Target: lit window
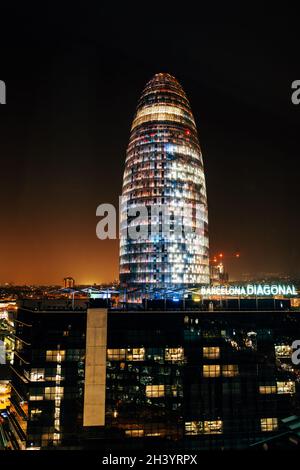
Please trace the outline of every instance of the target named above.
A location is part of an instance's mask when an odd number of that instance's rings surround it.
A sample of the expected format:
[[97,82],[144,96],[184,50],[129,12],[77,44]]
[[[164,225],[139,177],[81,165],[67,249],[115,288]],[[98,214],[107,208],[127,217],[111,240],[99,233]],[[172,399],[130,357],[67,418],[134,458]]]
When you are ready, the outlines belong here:
[[56,386],[52,386],[54,387],[45,387],[45,399],[48,400],[54,400],[60,398],[62,398],[64,394],[64,387]]
[[8,407],[10,406],[10,397],[11,387],[9,383],[0,383],[0,410],[4,410]]
[[30,411],[30,417],[31,421],[37,421],[41,415],[42,414],[42,410],[37,408],[35,408]]
[[286,381],[288,382],[277,382],[277,393],[280,394],[294,394],[296,390],[295,387],[295,382],[291,381]]
[[65,360],[65,351],[57,350],[50,350],[46,351],[46,361],[49,362],[61,362]]
[[41,368],[33,368],[35,369],[31,369],[30,376],[30,381],[34,382],[39,381],[44,381],[45,379],[45,369]]
[[238,375],[239,374],[238,365],[222,365],[222,375],[225,377],[234,377]]
[[290,358],[293,352],[293,350],[291,346],[289,345],[275,345],[275,354],[277,358]]
[[39,401],[44,399],[43,395],[30,395],[29,398],[30,401]]
[[276,418],[261,418],[260,423],[261,421],[261,431],[265,432],[276,431],[278,428],[278,419]]
[[128,437],[143,437],[144,435],[144,430],[142,429],[133,429],[129,430],[125,430],[125,435]]
[[44,398],[44,389],[41,387],[31,387],[29,393],[29,400],[34,401],[43,400]]
[[165,386],[163,385],[147,385],[146,388],[146,396],[149,398],[155,398],[164,397],[165,393]]
[[126,352],[125,349],[107,349],[107,360],[112,361],[116,361],[125,360],[126,356]]
[[221,434],[223,431],[223,423],[221,420],[217,420],[215,421],[204,421],[204,434]]
[[165,359],[166,361],[179,362],[184,360],[184,351],[182,347],[178,347],[180,348],[166,348],[165,351]]
[[156,431],[156,432],[151,431],[146,433],[146,437],[161,437],[165,435],[165,432],[163,431]]
[[214,420],[212,421],[196,421],[186,422],[185,425],[185,434],[188,435],[215,434],[221,434],[223,431],[223,424],[222,420]]
[[133,122],[131,130],[145,122],[150,122],[148,121],[155,120],[166,121],[166,120],[178,122],[185,123],[187,119],[194,124],[193,117],[187,113],[184,109],[179,108],[178,106],[174,106],[167,104],[164,105],[159,103],[155,103],[150,106],[142,108],[138,111]]
[[220,348],[218,347],[203,347],[203,357],[209,359],[218,359],[220,356]]
[[128,349],[126,353],[126,360],[131,361],[143,361],[145,358],[145,349],[143,348],[134,348],[132,349]]
[[262,394],[272,394],[277,392],[277,388],[276,385],[260,385],[259,388],[259,393]]
[[206,377],[211,377],[211,378],[220,376],[220,365],[203,365],[203,376]]
[[192,421],[190,422],[186,422],[185,425],[185,434],[188,435],[196,435],[203,434],[204,427],[203,426],[203,422],[201,421]]

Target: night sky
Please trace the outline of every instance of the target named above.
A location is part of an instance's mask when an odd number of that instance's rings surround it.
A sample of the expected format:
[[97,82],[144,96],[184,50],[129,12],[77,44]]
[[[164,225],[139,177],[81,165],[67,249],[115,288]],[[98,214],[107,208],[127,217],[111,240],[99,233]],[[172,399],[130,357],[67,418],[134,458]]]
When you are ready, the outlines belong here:
[[[61,283],[63,276],[72,275],[78,283],[106,282],[118,278],[118,241],[101,241],[96,238],[96,207],[103,202],[117,204],[121,190],[126,148],[135,107],[144,84],[157,72],[169,72],[179,80],[189,98],[197,125],[204,159],[208,194],[211,256],[220,251],[225,253],[226,266],[234,279],[245,273],[276,272],[300,275],[299,151],[300,107],[291,103],[291,83],[300,78],[299,18],[295,11],[286,12],[261,6],[256,12],[215,4],[194,9],[187,3],[175,8],[175,3],[149,3],[141,10],[141,3],[124,2],[105,7],[73,3],[68,6],[52,2],[38,10],[26,4],[17,7],[1,6],[0,55],[0,77],[7,85],[7,104],[0,107],[1,209],[0,282],[28,283]],[[237,249],[242,254],[239,260],[230,257]]]

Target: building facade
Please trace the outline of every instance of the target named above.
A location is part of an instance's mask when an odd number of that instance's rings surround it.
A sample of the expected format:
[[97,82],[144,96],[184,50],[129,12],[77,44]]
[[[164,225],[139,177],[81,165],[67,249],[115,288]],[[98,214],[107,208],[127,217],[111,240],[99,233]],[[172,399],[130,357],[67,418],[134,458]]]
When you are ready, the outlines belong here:
[[82,428],[84,405],[83,399],[84,393],[85,360],[86,350],[86,303],[76,301],[74,310],[70,307],[70,302],[64,300],[38,301],[25,301],[19,309],[15,325],[15,344],[14,363],[11,367],[12,371],[12,404],[10,412],[15,418],[17,429],[24,432],[20,436],[19,445],[21,449],[37,449],[61,446],[67,447],[78,446],[79,433]]
[[283,418],[300,414],[300,369],[291,362],[292,351],[291,344],[296,337],[300,322],[298,313],[289,313],[282,311],[261,311],[251,312],[239,311],[199,312],[195,311],[167,311],[162,312],[111,313],[109,317],[107,363],[106,428],[118,429],[124,439],[135,440],[135,446],[157,446],[198,450],[211,449],[232,449],[247,448],[255,443],[280,433]]
[[[155,75],[146,85],[139,100],[132,125],[125,166],[122,195],[120,242],[120,280],[122,285],[137,292],[137,296],[153,292],[158,296],[161,290],[164,296],[170,290],[178,290],[193,286],[209,284],[208,223],[206,189],[202,155],[198,139],[195,121],[186,94],[176,79],[169,74],[161,73]],[[134,239],[129,232],[137,223],[140,231],[139,237]],[[146,212],[138,212],[141,206],[147,208]],[[134,221],[135,216],[139,216],[139,222]]]
[[68,448],[155,449],[233,449],[246,448],[281,433],[282,421],[291,416],[300,416],[300,368],[291,361],[293,340],[297,339],[300,323],[299,313],[285,309],[252,311],[230,310],[208,311],[196,303],[183,310],[169,306],[163,313],[158,306],[139,311],[121,311],[75,305],[75,310],[52,305],[24,305],[19,309],[16,327],[16,349],[12,373],[12,399],[9,413],[16,426],[20,448],[29,449]]

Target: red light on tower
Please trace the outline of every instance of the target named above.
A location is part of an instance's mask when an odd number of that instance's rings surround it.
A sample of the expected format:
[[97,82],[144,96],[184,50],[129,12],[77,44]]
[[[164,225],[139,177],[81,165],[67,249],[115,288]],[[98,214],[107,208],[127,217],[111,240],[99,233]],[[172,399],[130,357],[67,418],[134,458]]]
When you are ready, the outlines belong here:
[[236,253],[235,257],[238,258],[240,258],[240,253]]
[[223,253],[220,253],[219,256],[219,258],[223,258]]

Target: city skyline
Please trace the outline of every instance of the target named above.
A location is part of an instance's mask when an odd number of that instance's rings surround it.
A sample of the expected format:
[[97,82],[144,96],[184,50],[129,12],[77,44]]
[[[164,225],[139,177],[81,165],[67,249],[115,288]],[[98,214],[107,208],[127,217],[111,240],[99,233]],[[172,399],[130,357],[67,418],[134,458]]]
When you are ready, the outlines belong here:
[[147,464],[201,464],[205,453],[212,463],[217,455],[231,459],[261,450],[269,462],[272,452],[300,450],[300,221],[298,216],[300,196],[299,121],[300,104],[299,17],[293,9],[275,5],[246,8],[244,4],[198,2],[186,5],[163,2],[142,4],[124,3],[49,4],[7,3],[1,8],[0,127],[1,178],[0,183],[1,231],[0,262],[0,462],[15,463],[29,455],[31,461],[57,464],[57,450],[61,460],[100,464],[124,464],[132,468]]
[[[8,6],[7,19],[11,13],[20,36],[14,35],[3,26],[0,35],[6,46],[1,57],[2,77],[7,87],[7,104],[0,107],[0,124],[3,130],[0,142],[3,178],[0,189],[2,230],[0,281],[24,284],[60,283],[63,277],[70,274],[80,283],[109,282],[119,276],[118,240],[99,241],[95,234],[97,206],[102,203],[117,204],[121,193],[124,161],[134,107],[143,86],[156,72],[167,72],[177,77],[191,101],[204,157],[207,183],[211,257],[220,252],[228,254],[226,267],[233,279],[241,277],[243,273],[282,272],[295,276],[299,275],[300,256],[298,248],[300,229],[297,213],[299,196],[298,173],[298,136],[299,108],[291,102],[291,84],[297,77],[295,47],[296,29],[289,27],[284,38],[275,34],[282,25],[291,25],[292,20],[273,9],[267,16],[261,15],[255,23],[255,41],[251,43],[253,21],[225,7],[217,13],[208,7],[203,15],[189,15],[189,21],[171,20],[172,12],[163,9],[157,26],[165,29],[165,36],[156,35],[156,27],[136,43],[130,26],[135,24],[135,16],[125,24],[120,17],[115,19],[108,38],[96,23],[109,17],[109,8],[99,8],[94,16],[86,9],[67,11],[62,8],[59,16],[50,10],[44,24],[35,22],[25,7],[14,13]],[[172,33],[176,24],[183,33],[180,40]],[[241,254],[239,261],[229,257],[237,251]],[[80,36],[74,25],[80,17]],[[266,17],[270,28],[267,35],[265,28]],[[106,39],[105,51],[100,47]]]

